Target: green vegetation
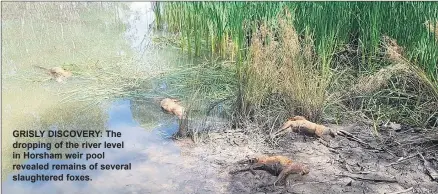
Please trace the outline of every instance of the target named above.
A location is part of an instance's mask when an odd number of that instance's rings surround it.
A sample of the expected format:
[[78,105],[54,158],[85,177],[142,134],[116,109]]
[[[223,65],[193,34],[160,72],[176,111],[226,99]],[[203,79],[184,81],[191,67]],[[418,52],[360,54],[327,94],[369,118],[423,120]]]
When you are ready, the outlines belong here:
[[[438,4],[431,2],[165,2],[154,3],[157,30],[167,30],[172,35],[153,39],[162,42],[153,51],[144,55],[142,60],[136,60],[130,46],[122,36],[126,29],[118,9],[126,9],[126,4],[77,2],[61,3],[37,2],[4,2],[2,6],[2,131],[3,137],[8,137],[13,129],[46,129],[56,124],[59,128],[86,129],[103,129],[106,117],[99,104],[115,98],[133,99],[133,116],[147,129],[155,128],[163,115],[156,114],[159,109],[156,100],[162,97],[180,98],[189,111],[194,126],[199,124],[195,121],[214,121],[217,117],[198,117],[208,115],[217,114],[242,124],[252,123],[252,130],[267,129],[275,127],[286,118],[295,115],[302,115],[319,122],[324,118],[333,118],[341,123],[353,113],[359,113],[375,121],[376,133],[379,121],[390,121],[426,127],[438,125]],[[73,72],[74,77],[65,84],[46,82],[47,78],[43,71],[35,69],[34,65],[46,67],[62,66]],[[3,138],[2,151],[8,155],[12,154],[11,144],[14,139]],[[175,45],[186,54],[183,58],[175,54]],[[3,161],[3,170],[14,161],[10,158]],[[156,88],[162,84],[167,85],[165,89]],[[1,173],[6,175],[10,170]]]
[[[341,111],[360,111],[375,121],[388,120],[422,126],[430,126],[437,125],[438,109],[438,41],[436,33],[438,17],[438,4],[430,2],[199,2],[162,2],[156,4],[157,25],[165,25],[169,31],[179,35],[179,45],[188,56],[193,58],[202,57],[218,58],[234,62],[235,70],[233,79],[237,81],[234,109],[237,117],[253,116],[274,109],[281,112],[278,106],[282,106],[285,117],[295,114],[305,115],[313,120],[319,120],[323,113],[341,120],[344,116],[337,113]],[[276,99],[285,102],[275,107],[271,103],[272,96],[281,96]]]

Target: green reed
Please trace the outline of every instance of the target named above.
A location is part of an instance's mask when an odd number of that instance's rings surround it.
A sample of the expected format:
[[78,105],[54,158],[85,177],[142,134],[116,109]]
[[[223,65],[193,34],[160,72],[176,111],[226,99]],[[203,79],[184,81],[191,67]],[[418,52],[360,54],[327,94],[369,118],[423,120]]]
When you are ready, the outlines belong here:
[[167,2],[162,4],[164,19],[170,30],[181,33],[184,41],[183,47],[190,56],[199,56],[203,51],[224,57],[227,53],[234,57],[241,51],[243,55],[249,43],[246,39],[250,32],[258,28],[257,24],[266,23],[276,26],[276,16],[284,7],[288,7],[296,19],[294,23],[297,31],[303,34],[306,29],[310,29],[314,36],[318,54],[325,58],[325,63],[330,64],[332,54],[343,44],[348,43],[354,39],[359,39],[359,46],[362,59],[361,68],[367,71],[375,71],[380,65],[374,60],[379,53],[379,42],[382,35],[387,35],[396,39],[402,47],[406,47],[408,57],[427,72],[429,78],[436,83],[437,79],[437,47],[433,32],[429,32],[424,26],[425,20],[438,21],[438,4],[430,2]]
[[[359,60],[348,59],[350,68],[356,71],[353,75],[358,76],[373,74],[389,64],[383,60],[382,37],[387,36],[396,40],[399,46],[403,47],[403,57],[414,65],[419,78],[428,85],[438,100],[438,37],[436,32],[438,19],[438,4],[431,2],[165,2],[159,5],[163,8],[160,13],[169,31],[178,33],[182,41],[181,48],[191,57],[210,56],[214,58],[218,57],[236,62],[236,74],[238,82],[238,94],[244,93],[248,78],[248,52],[250,45],[251,35],[260,29],[261,24],[268,26],[273,31],[278,28],[278,15],[283,13],[286,7],[293,17],[291,21],[300,37],[310,35],[313,40],[315,57],[318,62],[317,67],[323,79],[330,80],[339,65],[335,59],[339,57],[339,53],[352,52]],[[425,24],[426,20],[430,25],[429,29]],[[346,50],[346,44],[350,48]]]

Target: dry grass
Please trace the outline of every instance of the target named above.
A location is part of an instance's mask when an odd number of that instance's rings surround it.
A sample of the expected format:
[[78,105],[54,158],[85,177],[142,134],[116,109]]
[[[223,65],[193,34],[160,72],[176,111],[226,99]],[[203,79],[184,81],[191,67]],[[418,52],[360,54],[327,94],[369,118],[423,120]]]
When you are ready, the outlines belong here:
[[326,97],[325,92],[328,86],[329,79],[323,76],[320,64],[313,51],[313,42],[312,37],[309,33],[301,40],[291,22],[292,20],[290,16],[285,19],[282,18],[278,20],[278,29],[269,29],[264,25],[261,26],[259,31],[253,35],[249,52],[249,61],[247,73],[248,78],[245,94],[245,99],[256,108],[260,108],[267,103],[267,99],[274,94],[280,94],[285,102],[283,109],[287,110],[289,116],[297,114],[303,115],[312,120],[316,120],[320,117]]
[[434,24],[429,21],[426,21],[424,24],[426,27],[430,32],[435,34],[435,37],[438,42],[438,21],[434,22],[436,23]]
[[395,76],[400,75],[409,78],[416,79],[422,82],[429,87],[429,91],[430,89],[438,98],[438,94],[436,86],[429,82],[424,71],[412,64],[404,57],[403,48],[397,44],[397,41],[387,36],[383,36],[382,46],[384,51],[384,59],[390,62],[392,64],[381,69],[377,72],[371,75],[359,78],[358,84],[353,87],[353,92],[356,94],[370,94],[379,90],[386,86],[391,78]]
[[357,82],[348,93],[348,97],[359,99],[355,104],[361,104],[360,109],[365,112],[376,120],[389,120],[423,126],[433,126],[437,125],[438,107],[438,89],[428,78],[425,72],[421,69],[414,65],[404,57],[403,48],[397,44],[397,41],[387,36],[383,36],[382,40],[383,59],[391,64],[382,68],[373,74],[358,78]]
[[359,78],[358,82],[352,89],[355,94],[359,94],[363,95],[366,94],[370,94],[379,90],[387,86],[388,83],[391,78],[395,75],[402,73],[409,73],[408,69],[409,69],[407,65],[402,63],[398,63],[386,67],[381,69],[377,72],[371,75],[366,76]]

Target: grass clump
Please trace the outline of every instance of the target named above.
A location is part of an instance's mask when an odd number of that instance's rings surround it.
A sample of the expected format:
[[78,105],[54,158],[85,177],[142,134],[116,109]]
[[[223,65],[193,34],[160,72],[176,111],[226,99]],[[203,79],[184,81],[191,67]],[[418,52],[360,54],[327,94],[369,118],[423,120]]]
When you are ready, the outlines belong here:
[[203,61],[196,65],[191,64],[178,66],[173,69],[169,70],[165,76],[157,79],[158,82],[165,83],[167,87],[162,96],[176,97],[186,102],[190,102],[186,106],[191,108],[194,115],[208,115],[214,108],[222,107],[221,113],[223,117],[228,117],[231,115],[230,98],[236,90],[237,82],[234,75],[236,71],[233,62],[226,61],[220,62],[206,60],[208,61]]
[[378,118],[378,120],[386,121],[390,120],[402,123],[407,123],[419,126],[437,126],[437,121],[438,97],[437,88],[427,76],[426,72],[406,59],[404,56],[403,48],[397,44],[397,41],[385,35],[382,42],[382,49],[384,50],[383,59],[389,63],[389,65],[380,69],[373,74],[362,76],[357,79],[357,83],[353,86],[348,95],[356,100],[354,106],[374,118]]
[[284,102],[282,109],[290,115],[302,115],[312,120],[318,120],[322,112],[326,97],[326,91],[330,78],[330,74],[323,69],[322,60],[315,55],[312,35],[306,34],[304,38],[300,38],[293,25],[291,15],[287,14],[287,19],[279,19],[276,31],[269,29],[264,25],[260,26],[260,31],[255,32],[252,39],[248,57],[248,65],[246,71],[246,85],[244,91],[244,95],[245,103],[258,110],[270,107],[265,107],[269,97],[275,94],[281,97]]

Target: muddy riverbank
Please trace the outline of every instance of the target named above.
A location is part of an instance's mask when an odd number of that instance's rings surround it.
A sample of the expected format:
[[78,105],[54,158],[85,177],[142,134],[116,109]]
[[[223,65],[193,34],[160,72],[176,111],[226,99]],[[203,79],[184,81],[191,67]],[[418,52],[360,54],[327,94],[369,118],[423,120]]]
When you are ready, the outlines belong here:
[[[366,123],[344,126],[329,125],[332,127],[345,130],[355,135],[371,145],[374,149],[367,148],[357,142],[339,136],[331,140],[329,148],[322,144],[316,139],[312,137],[305,137],[299,134],[290,134],[278,140],[278,147],[273,147],[266,143],[262,135],[246,135],[241,132],[222,132],[212,133],[202,142],[195,145],[185,141],[176,143],[181,146],[183,160],[192,160],[197,157],[198,162],[206,162],[212,164],[207,168],[210,172],[212,167],[223,182],[214,184],[218,186],[223,185],[222,192],[227,193],[383,193],[394,193],[404,191],[404,193],[438,193],[438,184],[429,177],[420,156],[411,157],[418,152],[425,156],[432,165],[438,164],[435,158],[437,151],[436,144],[426,139],[420,140],[420,136],[434,134],[426,130],[404,128],[397,132],[392,129],[382,129],[381,137],[373,137],[370,132],[372,127]],[[259,155],[283,155],[309,166],[311,172],[306,176],[294,175],[289,176],[286,186],[263,186],[268,183],[272,183],[276,177],[264,171],[256,170],[256,177],[249,172],[245,172],[231,176],[228,172],[239,167],[235,162],[244,159],[248,156],[253,157]],[[391,142],[397,142],[398,146],[394,146]],[[379,144],[378,139],[383,140]],[[413,142],[415,138],[417,142]]]
[[[217,80],[225,79],[233,73],[225,71],[215,77],[200,71],[204,68],[191,69],[178,49],[155,45],[150,27],[154,22],[153,6],[149,3],[53,3],[10,3],[3,4],[2,17],[4,42],[3,46],[2,71],[2,193],[44,193],[49,194],[98,193],[137,194],[154,193],[306,193],[385,193],[398,192],[410,189],[407,193],[438,193],[438,186],[426,173],[419,152],[437,169],[436,146],[438,137],[431,131],[406,127],[395,130],[381,128],[379,136],[373,135],[370,123],[331,127],[345,129],[373,146],[372,150],[356,142],[340,137],[333,138],[329,148],[316,139],[296,134],[289,134],[273,143],[257,125],[245,126],[251,130],[230,128],[226,120],[212,116],[205,117],[198,115],[190,119],[189,128],[198,132],[193,138],[196,144],[189,139],[172,141],[169,137],[178,130],[178,120],[173,116],[162,112],[158,103],[151,99],[158,97],[181,97],[182,79],[160,79],[176,66],[181,66],[178,72],[182,78],[195,77],[188,85],[194,83],[204,87],[209,83],[208,91],[222,91],[211,96],[221,98],[234,89],[217,84]],[[16,140],[25,143],[39,141],[52,144],[61,141],[100,143],[106,142],[117,143],[123,142],[124,149],[54,149],[49,152],[72,153],[105,153],[105,159],[91,161],[67,159],[60,160],[12,158],[13,153],[26,151],[11,147]],[[284,155],[309,166],[311,172],[306,176],[291,175],[286,186],[259,186],[274,181],[275,177],[263,171],[257,171],[257,177],[248,172],[231,176],[228,172],[238,167],[236,161],[263,154],[270,155]],[[99,130],[102,134],[106,129],[122,134],[120,138],[99,137],[90,139],[80,138],[43,138],[37,139],[15,138],[11,135],[13,130]],[[36,163],[65,165],[74,164],[88,166],[95,163],[112,165],[129,164],[130,170],[57,170],[41,171],[12,169],[12,165],[31,165]],[[33,175],[37,173],[52,175],[67,174],[76,176],[89,175],[91,181],[12,181],[14,175]],[[72,68],[73,77],[62,84],[47,80],[44,72],[35,70],[33,64],[47,67],[64,66]],[[230,65],[225,63],[204,69],[210,70],[223,69]],[[221,104],[216,103],[216,113],[226,115]],[[41,153],[49,150],[37,149],[31,153]],[[189,71],[198,71],[193,76]]]

